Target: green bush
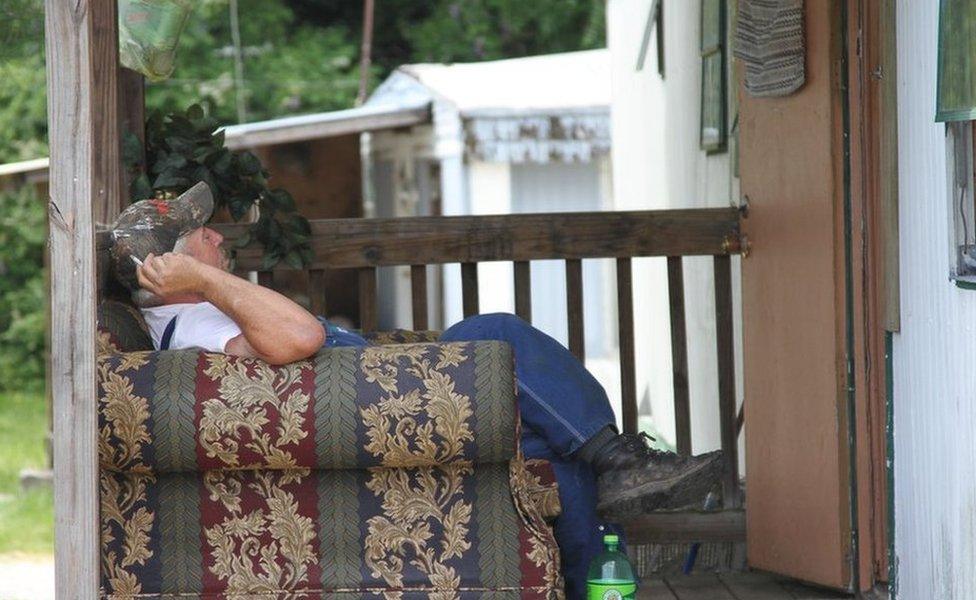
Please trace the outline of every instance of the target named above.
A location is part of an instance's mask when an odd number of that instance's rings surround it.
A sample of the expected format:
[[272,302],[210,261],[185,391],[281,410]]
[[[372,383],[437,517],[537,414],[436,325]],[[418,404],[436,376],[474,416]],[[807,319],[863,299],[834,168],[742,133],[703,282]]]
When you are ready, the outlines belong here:
[[39,391],[44,387],[44,350],[46,291],[43,261],[47,231],[45,206],[32,185],[14,191],[0,192],[0,298],[0,390]]

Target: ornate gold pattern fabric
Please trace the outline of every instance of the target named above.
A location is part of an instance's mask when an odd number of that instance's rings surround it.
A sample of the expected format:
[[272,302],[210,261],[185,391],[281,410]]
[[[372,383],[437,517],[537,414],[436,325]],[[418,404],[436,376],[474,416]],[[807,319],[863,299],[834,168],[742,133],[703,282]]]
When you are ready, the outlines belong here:
[[497,342],[468,342],[325,349],[309,360],[275,368],[259,361],[187,350],[158,352],[105,352],[99,358],[102,554],[102,596],[106,598],[408,598],[469,599],[489,594],[525,598],[559,598],[562,594],[556,545],[542,514],[552,511],[551,501],[534,499],[532,492],[546,489],[545,471],[528,470],[519,455],[516,401],[510,348]]

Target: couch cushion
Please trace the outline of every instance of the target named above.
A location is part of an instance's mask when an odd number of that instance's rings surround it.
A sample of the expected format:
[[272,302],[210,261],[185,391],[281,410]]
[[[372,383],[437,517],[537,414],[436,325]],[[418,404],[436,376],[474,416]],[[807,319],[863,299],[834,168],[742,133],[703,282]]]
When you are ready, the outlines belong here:
[[396,329],[394,330],[370,332],[363,334],[363,338],[372,344],[383,345],[393,344],[434,342],[438,341],[442,332],[431,330],[423,330],[417,331],[402,329]]
[[102,587],[107,598],[156,597],[305,599],[336,598],[484,598],[492,592],[504,597],[538,599],[559,598],[562,590],[558,554],[552,533],[523,494],[520,460],[510,464],[454,465],[427,468],[354,470],[228,471],[151,475],[103,473],[101,479],[102,507]]
[[101,466],[106,470],[136,472],[168,472],[253,469],[404,467],[428,466],[467,462],[482,463],[505,462],[515,456],[518,420],[511,348],[501,342],[456,342],[324,349],[310,359],[275,368],[259,360],[188,350],[101,355],[98,368]]
[[99,303],[97,310],[97,321],[99,340],[99,352],[124,352],[148,350],[152,350],[153,346],[147,325],[138,309],[131,305],[119,301],[107,300]]

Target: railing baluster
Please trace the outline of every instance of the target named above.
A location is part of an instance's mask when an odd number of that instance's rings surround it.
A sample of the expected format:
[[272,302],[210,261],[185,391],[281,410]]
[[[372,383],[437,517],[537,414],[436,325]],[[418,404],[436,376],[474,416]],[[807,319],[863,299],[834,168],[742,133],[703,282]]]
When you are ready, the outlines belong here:
[[316,315],[320,315],[325,316],[327,308],[325,289],[325,269],[312,269],[308,271],[308,289],[312,313]]
[[412,312],[412,323],[413,329],[418,331],[428,329],[427,281],[427,276],[426,265],[411,265],[411,272]]
[[637,411],[635,365],[633,304],[632,267],[630,258],[617,258],[618,327],[620,351],[621,390],[622,398],[622,416],[624,432],[637,433]]
[[584,329],[582,260],[578,259],[569,259],[565,260],[566,276],[567,302],[568,338],[569,349],[582,363],[585,359]]
[[514,268],[515,292],[515,311],[518,316],[528,323],[532,323],[531,294],[531,270],[529,261],[514,261]]
[[690,455],[692,450],[691,441],[690,410],[687,351],[687,333],[685,315],[683,271],[682,258],[678,256],[667,257],[671,338],[676,445],[679,454]]
[[273,289],[274,279],[274,271],[258,271],[257,276],[258,284],[263,287]]
[[732,290],[731,279],[731,258],[727,255],[714,256],[714,275],[716,314],[716,333],[718,373],[720,433],[723,452],[726,467],[723,479],[723,499],[726,508],[739,507],[737,443],[735,428],[736,424],[733,324]]
[[463,313],[465,318],[479,314],[478,280],[477,263],[461,263],[462,279]]
[[377,326],[376,267],[365,267],[358,270],[359,312],[360,310],[360,325],[363,332],[368,332],[375,331]]

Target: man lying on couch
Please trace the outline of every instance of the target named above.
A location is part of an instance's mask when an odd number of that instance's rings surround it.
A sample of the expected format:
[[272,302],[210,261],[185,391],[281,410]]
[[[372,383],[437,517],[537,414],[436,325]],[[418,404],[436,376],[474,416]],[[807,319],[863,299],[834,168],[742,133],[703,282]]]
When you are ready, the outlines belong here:
[[[550,337],[509,313],[472,316],[446,329],[441,341],[501,340],[513,346],[522,429],[521,446],[526,457],[548,459],[554,466],[562,509],[553,531],[559,544],[568,597],[583,598],[588,563],[601,549],[603,525],[597,512],[610,515],[687,505],[703,498],[721,471],[720,452],[688,458],[650,449],[645,436],[617,433],[612,409],[601,385],[568,350]],[[221,234],[204,226],[214,209],[210,189],[202,182],[175,200],[144,200],[127,207],[113,227],[113,266],[117,279],[127,287],[149,326],[154,345],[159,349],[200,348],[209,351],[258,358],[273,364],[284,364],[309,357],[325,346],[369,345],[366,339],[330,325],[282,295],[230,274]]]

